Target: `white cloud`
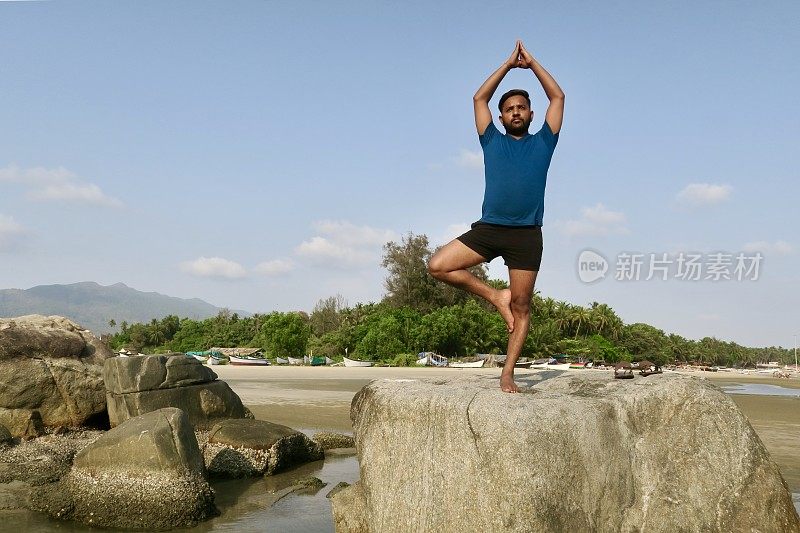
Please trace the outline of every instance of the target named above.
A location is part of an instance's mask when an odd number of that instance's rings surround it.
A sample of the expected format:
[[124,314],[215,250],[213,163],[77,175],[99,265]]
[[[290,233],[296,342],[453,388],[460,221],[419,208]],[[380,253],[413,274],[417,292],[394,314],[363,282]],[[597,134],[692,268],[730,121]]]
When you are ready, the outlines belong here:
[[0,169],[0,182],[8,182],[19,183],[30,188],[27,195],[30,199],[40,201],[56,201],[71,202],[112,207],[119,207],[123,205],[121,201],[104,193],[98,185],[83,181],[74,173],[62,167],[53,168],[35,167],[24,169],[12,164]]
[[742,248],[743,251],[748,252],[756,252],[769,253],[779,255],[787,255],[793,252],[793,246],[785,241],[779,240],[772,243],[765,241],[747,242]]
[[182,271],[201,277],[231,279],[240,279],[246,277],[246,270],[238,263],[223,258],[215,257],[201,257],[192,261],[188,261],[181,263],[180,267]]
[[13,217],[1,214],[0,215],[0,251],[9,251],[15,249],[21,242],[21,240],[27,232],[25,228],[15,221]]
[[477,169],[484,169],[483,153],[479,151],[473,151],[462,148],[458,156],[454,158],[457,165],[468,168]]
[[399,240],[400,236],[396,232],[365,226],[358,226],[346,221],[326,221],[315,222],[313,226],[319,234],[303,242],[295,248],[295,253],[316,265],[343,268],[353,268],[378,265],[383,246],[386,242]]
[[676,199],[684,205],[695,206],[712,205],[721,203],[729,198],[732,190],[731,185],[720,185],[704,183],[695,183],[687,186],[677,194]]
[[43,201],[65,201],[112,207],[120,207],[124,204],[117,199],[104,194],[97,185],[85,183],[60,183],[46,186],[28,193],[28,197],[34,200]]
[[265,261],[260,263],[254,268],[254,272],[266,276],[279,276],[290,272],[294,267],[293,261],[287,260],[277,259],[275,260]]
[[581,218],[577,219],[568,220],[564,222],[556,222],[554,225],[559,228],[565,234],[570,237],[577,236],[605,236],[613,234],[626,234],[630,232],[626,226],[626,217],[622,212],[612,211],[606,208],[601,202],[594,206],[581,208]]
[[435,246],[445,245],[457,237],[470,230],[472,224],[464,223],[455,223],[449,225],[440,233],[436,237],[431,239],[431,243]]
[[324,220],[315,222],[312,226],[320,233],[327,236],[336,243],[352,247],[365,247],[378,245],[383,246],[386,242],[399,239],[399,235],[391,230],[384,230],[373,228],[369,226],[358,226],[346,221],[336,221]]

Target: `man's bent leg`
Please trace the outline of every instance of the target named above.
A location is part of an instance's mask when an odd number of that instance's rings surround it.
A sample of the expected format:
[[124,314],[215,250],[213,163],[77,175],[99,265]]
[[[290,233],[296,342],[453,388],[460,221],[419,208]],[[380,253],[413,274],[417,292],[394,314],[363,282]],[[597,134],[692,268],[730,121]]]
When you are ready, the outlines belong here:
[[488,285],[473,275],[466,269],[486,261],[486,259],[457,239],[454,239],[434,254],[429,263],[428,270],[433,277],[439,280],[472,293],[485,299],[497,308],[507,325],[509,332],[514,331],[514,318],[510,306],[513,292],[507,289],[499,290]]
[[501,390],[505,392],[518,392],[519,390],[514,381],[514,367],[520,355],[529,330],[530,318],[530,303],[538,271],[509,269],[509,275],[511,291],[511,310],[514,316],[515,324],[514,330],[509,337],[506,360],[501,374],[500,383]]

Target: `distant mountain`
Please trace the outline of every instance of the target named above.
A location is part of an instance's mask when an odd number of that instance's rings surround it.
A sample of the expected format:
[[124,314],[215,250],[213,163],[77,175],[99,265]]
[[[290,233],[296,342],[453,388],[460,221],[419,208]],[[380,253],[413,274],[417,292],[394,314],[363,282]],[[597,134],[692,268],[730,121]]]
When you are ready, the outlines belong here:
[[[154,318],[159,319],[168,315],[176,315],[182,318],[202,319],[217,315],[221,309],[198,298],[185,299],[163,295],[155,292],[142,292],[129,287],[122,283],[106,286],[102,286],[94,282],[83,282],[74,284],[37,286],[26,290],[16,289],[8,289],[0,290],[0,317],[11,317],[30,314],[59,315],[67,317],[95,333],[105,333],[114,331],[107,323],[113,318],[118,325],[125,321],[129,323],[148,322]],[[251,316],[248,312],[231,310],[242,316]]]

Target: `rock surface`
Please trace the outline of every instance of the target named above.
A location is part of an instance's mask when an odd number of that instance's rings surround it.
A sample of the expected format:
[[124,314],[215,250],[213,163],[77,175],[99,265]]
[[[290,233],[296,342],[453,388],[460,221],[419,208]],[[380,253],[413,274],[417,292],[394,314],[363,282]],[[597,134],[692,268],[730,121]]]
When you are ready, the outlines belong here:
[[195,428],[207,429],[220,419],[243,418],[248,414],[240,399],[224,381],[217,380],[217,375],[198,361],[180,354],[173,356],[160,355],[128,357],[117,357],[106,360],[103,370],[103,376],[107,391],[106,397],[110,424],[114,427],[128,419],[166,407],[177,407],[184,411]]
[[66,318],[55,316],[30,315],[11,319],[0,319],[0,422],[6,426],[13,436],[29,438],[43,434],[46,427],[79,427],[105,411],[105,391],[102,378],[102,362],[112,355],[109,349],[92,334]]
[[725,532],[730,531],[799,532],[800,524],[784,480],[751,426],[730,398],[705,380],[668,373],[630,381],[614,380],[609,373],[568,374],[547,371],[517,381],[525,387],[520,395],[500,392],[495,377],[484,376],[434,380],[376,380],[357,393],[351,408],[361,475],[361,481],[332,497],[336,531],[637,531],[660,532],[689,531]]
[[323,450],[327,450],[341,448],[351,448],[355,446],[354,437],[348,435],[328,432],[318,432],[311,438],[321,446]]
[[204,456],[209,473],[214,476],[235,478],[262,475],[271,475],[299,464],[323,459],[324,455],[321,447],[302,433],[288,427],[260,420],[243,419],[239,420],[231,419],[216,424],[209,433],[207,443],[204,447]]
[[71,471],[59,484],[53,485],[34,497],[34,507],[49,513],[56,518],[76,520],[93,526],[138,529],[162,529],[189,526],[216,514],[213,493],[205,478],[205,469],[195,435],[186,415],[179,409],[165,408],[129,420],[109,431],[79,452],[75,457]]

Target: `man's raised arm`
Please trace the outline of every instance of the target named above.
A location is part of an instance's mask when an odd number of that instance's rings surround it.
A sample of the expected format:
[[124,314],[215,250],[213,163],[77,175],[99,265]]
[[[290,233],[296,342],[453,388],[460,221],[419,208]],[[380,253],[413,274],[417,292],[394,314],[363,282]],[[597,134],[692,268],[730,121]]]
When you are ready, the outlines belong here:
[[520,47],[521,65],[525,68],[530,68],[541,84],[544,91],[550,102],[546,114],[545,119],[554,134],[558,134],[562,126],[565,95],[555,80],[533,57],[525,48],[521,41],[518,46]]
[[522,42],[517,40],[514,50],[511,55],[481,86],[475,94],[473,98],[475,121],[478,134],[482,136],[492,119],[492,115],[488,104],[494,93],[505,76],[511,69],[522,66],[521,53]]

